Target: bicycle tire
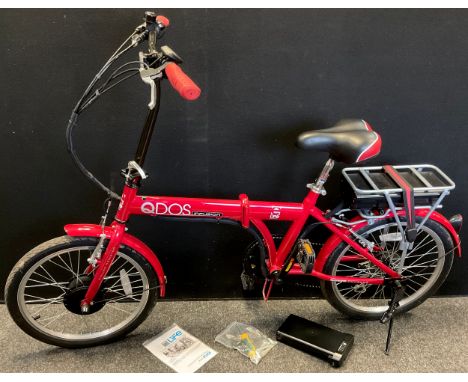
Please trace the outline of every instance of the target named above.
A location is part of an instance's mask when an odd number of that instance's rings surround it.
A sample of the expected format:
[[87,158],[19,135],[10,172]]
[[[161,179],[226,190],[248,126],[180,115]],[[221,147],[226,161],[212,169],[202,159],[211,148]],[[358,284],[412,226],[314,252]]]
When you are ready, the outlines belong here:
[[[7,280],[5,291],[5,299],[8,310],[13,320],[25,333],[38,340],[56,346],[68,348],[75,348],[95,346],[112,342],[120,339],[135,329],[143,322],[153,309],[156,303],[159,282],[153,269],[143,256],[131,248],[123,245],[119,249],[118,253],[125,259],[131,259],[132,264],[137,264],[145,276],[148,283],[148,293],[142,292],[147,298],[137,315],[124,325],[109,333],[90,338],[79,339],[79,334],[72,338],[61,335],[52,335],[35,323],[26,313],[24,308],[21,304],[20,285],[25,282],[24,278],[34,266],[52,254],[62,251],[85,247],[95,248],[99,238],[62,236],[48,241],[37,246],[20,259],[11,272]],[[103,303],[109,305],[108,301]],[[74,318],[73,314],[69,318]]]

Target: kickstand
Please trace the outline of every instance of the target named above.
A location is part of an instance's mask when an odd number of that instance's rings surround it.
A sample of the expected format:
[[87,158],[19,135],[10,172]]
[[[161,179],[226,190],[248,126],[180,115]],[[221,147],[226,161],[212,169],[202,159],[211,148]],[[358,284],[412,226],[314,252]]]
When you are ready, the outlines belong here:
[[391,339],[393,327],[393,322],[394,318],[392,317],[389,321],[387,337],[386,341],[385,354],[388,355],[389,355],[389,351]]
[[389,307],[387,311],[383,315],[379,321],[384,324],[389,321],[386,343],[385,354],[389,356],[389,352],[392,334],[393,326],[394,315],[399,306],[399,301],[403,300],[404,294],[404,287],[399,280],[394,280],[396,281],[392,281],[393,292],[392,297],[389,303]]

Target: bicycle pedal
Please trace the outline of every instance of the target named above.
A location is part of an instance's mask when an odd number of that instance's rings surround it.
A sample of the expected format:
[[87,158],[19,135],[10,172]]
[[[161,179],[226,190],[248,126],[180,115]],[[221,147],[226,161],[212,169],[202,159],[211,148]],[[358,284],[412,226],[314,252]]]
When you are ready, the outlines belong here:
[[309,273],[312,271],[315,260],[315,252],[309,240],[305,239],[300,239],[298,243],[298,251],[296,255],[296,259],[300,266],[303,273]]

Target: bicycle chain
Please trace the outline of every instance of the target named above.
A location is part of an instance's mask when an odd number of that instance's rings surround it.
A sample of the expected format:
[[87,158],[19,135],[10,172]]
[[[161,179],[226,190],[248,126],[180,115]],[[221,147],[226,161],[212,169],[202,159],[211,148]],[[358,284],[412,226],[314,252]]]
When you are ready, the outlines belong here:
[[293,284],[296,286],[301,287],[309,289],[321,289],[320,285],[314,284],[309,284],[296,282],[296,283]]

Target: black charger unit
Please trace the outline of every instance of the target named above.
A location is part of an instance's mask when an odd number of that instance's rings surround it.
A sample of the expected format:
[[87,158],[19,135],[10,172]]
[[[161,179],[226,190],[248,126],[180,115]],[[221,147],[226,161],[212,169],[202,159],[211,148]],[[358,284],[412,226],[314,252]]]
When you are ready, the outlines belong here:
[[275,334],[278,341],[297,349],[325,360],[329,362],[333,367],[337,367],[341,366],[347,357],[351,349],[354,342],[354,336],[350,334],[341,332],[297,316],[291,314],[280,327]]

